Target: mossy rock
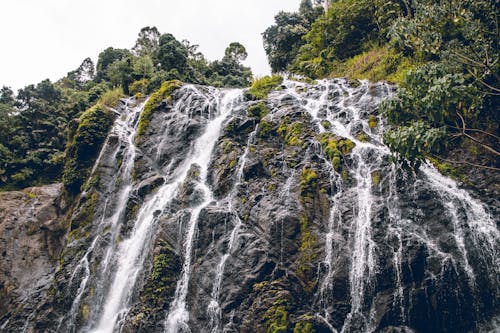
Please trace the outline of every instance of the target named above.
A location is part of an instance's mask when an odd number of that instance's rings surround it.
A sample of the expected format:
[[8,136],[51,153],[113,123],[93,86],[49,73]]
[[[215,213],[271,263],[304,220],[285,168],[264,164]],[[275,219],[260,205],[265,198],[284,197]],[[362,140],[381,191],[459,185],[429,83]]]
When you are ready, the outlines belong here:
[[139,123],[138,127],[136,140],[139,140],[141,136],[145,134],[149,126],[153,113],[160,108],[161,104],[163,100],[171,98],[171,96],[175,91],[181,87],[183,83],[177,80],[170,81],[164,82],[160,88],[152,94],[146,103],[140,117]]
[[368,120],[368,124],[371,129],[375,129],[378,125],[378,121],[377,117],[373,116],[375,115],[370,115]]
[[254,80],[251,86],[248,90],[246,94],[247,98],[258,100],[262,100],[267,99],[268,94],[273,90],[274,90],[283,82],[283,78],[279,75],[274,75],[272,76],[265,76],[261,78]]
[[332,133],[326,132],[318,135],[318,140],[323,148],[324,151],[330,160],[335,170],[339,172],[341,171],[341,164],[343,160],[346,156],[350,154],[355,147],[355,143],[349,139],[336,136]]
[[315,261],[317,258],[316,247],[318,243],[317,238],[311,230],[309,221],[306,215],[302,215],[300,222],[300,239],[299,256],[296,263],[297,267],[296,269],[297,277],[301,280],[304,291],[308,293],[312,292],[316,284],[316,268]]
[[89,175],[90,170],[99,151],[108,134],[113,122],[113,115],[106,109],[100,106],[95,106],[83,112],[78,121],[78,125],[67,145],[66,150],[66,161],[62,177],[65,187],[70,193],[75,194],[79,192],[83,184]]
[[305,126],[303,121],[299,120],[292,122],[294,123],[289,123],[289,118],[285,117],[280,124],[276,132],[281,135],[284,139],[287,145],[296,146],[302,146],[304,143],[304,138],[310,133]]
[[248,109],[247,113],[249,117],[255,118],[259,120],[260,120],[266,116],[269,112],[269,110],[264,102],[259,102],[259,103],[251,105]]
[[372,184],[376,186],[378,186],[380,183],[381,179],[381,175],[380,171],[375,171],[371,173]]
[[92,193],[87,193],[85,197],[80,198],[80,207],[76,214],[72,218],[70,224],[70,228],[69,239],[71,240],[80,238],[86,235],[85,228],[91,225],[93,221],[99,197],[98,193],[94,191],[90,192]]
[[257,134],[259,138],[263,139],[267,138],[273,134],[275,130],[275,124],[272,122],[264,120],[262,120],[259,125],[258,132]]
[[304,197],[311,197],[315,190],[316,190],[318,178],[316,171],[310,168],[304,167],[300,178],[300,186],[301,196]]

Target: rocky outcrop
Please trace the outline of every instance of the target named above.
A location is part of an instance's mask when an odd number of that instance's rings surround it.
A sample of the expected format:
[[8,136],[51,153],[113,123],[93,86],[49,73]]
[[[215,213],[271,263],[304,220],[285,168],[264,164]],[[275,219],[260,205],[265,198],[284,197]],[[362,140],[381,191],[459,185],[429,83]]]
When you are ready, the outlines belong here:
[[17,191],[0,193],[0,303],[0,326],[5,333],[9,331],[6,327],[22,327],[27,320],[30,313],[34,314],[38,303],[46,297],[51,286],[63,246],[67,227],[63,215],[66,206],[62,196],[63,187],[61,183],[39,187],[28,188],[22,191]]
[[31,332],[110,332],[118,328],[123,332],[263,332],[281,333],[340,332],[348,333],[381,332],[475,332],[485,328],[498,313],[500,294],[498,287],[500,240],[497,201],[481,202],[462,187],[426,164],[417,172],[400,169],[392,163],[390,152],[380,139],[385,125],[377,113],[377,105],[390,89],[384,84],[351,83],[339,79],[310,84],[286,81],[264,101],[245,100],[243,92],[187,85],[177,90],[150,112],[140,138],[135,137],[142,102],[132,99],[123,107],[69,220],[69,234],[53,284],[53,292],[32,316],[24,311]]

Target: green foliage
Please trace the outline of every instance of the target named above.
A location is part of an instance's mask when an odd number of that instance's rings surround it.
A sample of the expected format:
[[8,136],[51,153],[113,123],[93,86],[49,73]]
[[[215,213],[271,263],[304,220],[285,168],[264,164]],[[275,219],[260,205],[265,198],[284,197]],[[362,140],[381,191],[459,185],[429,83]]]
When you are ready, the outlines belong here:
[[251,86],[248,91],[251,96],[256,99],[266,99],[269,93],[273,90],[277,88],[283,81],[283,77],[279,75],[275,75],[271,76],[265,76],[261,78],[257,79],[253,81]]
[[[411,3],[411,15],[400,16],[394,22],[389,31],[392,45],[425,64],[408,73],[397,96],[385,102],[382,107],[390,122],[398,127],[386,135],[386,141],[390,143],[398,157],[411,159],[409,163],[417,166],[424,157],[435,150],[431,143],[437,138],[445,142],[445,133],[456,135],[460,127],[465,126],[494,133],[497,129],[498,98],[500,79],[498,20],[498,7],[490,0],[474,0],[439,2],[423,0]],[[426,129],[429,133],[424,135]]]
[[110,66],[114,63],[120,61],[129,57],[130,55],[130,51],[123,49],[117,49],[109,47],[99,54],[98,58],[96,76],[96,80],[99,82],[104,80],[109,81],[109,73],[108,71]]
[[354,79],[367,79],[373,82],[384,80],[395,83],[401,84],[406,73],[414,67],[414,62],[410,59],[404,56],[388,46],[382,47],[375,47],[367,51],[357,55],[344,62],[339,63],[333,67],[330,76],[345,76]]
[[404,86],[395,98],[385,101],[381,107],[387,118],[392,122],[405,124],[407,122],[419,119],[423,119],[433,126],[443,126],[447,124],[454,124],[456,117],[456,112],[466,108],[468,116],[474,116],[475,108],[478,102],[477,97],[477,91],[476,87],[467,81],[465,75],[460,73],[453,74],[448,72],[449,68],[443,64],[435,63],[430,63],[408,73],[404,82]]
[[323,12],[322,7],[313,7],[310,0],[302,0],[298,13],[292,13],[280,12],[275,17],[275,24],[268,28],[263,34],[264,46],[271,68],[273,72],[280,72],[285,71],[295,58],[298,52],[300,47],[304,44],[303,37],[309,30],[312,24]]
[[153,112],[157,110],[160,106],[163,100],[170,98],[171,94],[176,90],[182,86],[182,82],[175,80],[169,81],[163,83],[159,90],[158,90],[152,94],[146,103],[140,117],[137,133],[137,138],[140,138],[146,131],[149,125]]
[[78,126],[72,138],[68,143],[66,150],[66,161],[63,173],[63,182],[67,190],[72,193],[78,193],[81,186],[87,178],[94,160],[98,153],[100,148],[106,137],[112,123],[112,117],[111,113],[101,106],[95,106],[84,112],[80,117],[78,121]]
[[151,56],[158,48],[159,43],[160,33],[156,27],[151,27],[147,26],[142,28],[139,33],[134,47],[132,48],[132,52],[136,55],[140,57],[145,56]]
[[110,90],[109,90],[102,94],[98,102],[99,105],[104,106],[110,108],[115,108],[118,104],[119,100],[123,97],[124,93],[121,87]]
[[134,82],[129,86],[129,93],[136,96],[140,97],[146,94],[147,93],[148,85],[149,81],[146,79],[142,79]]
[[394,151],[398,160],[405,165],[414,167],[418,167],[428,154],[439,152],[441,150],[443,139],[447,132],[442,128],[432,128],[422,121],[415,121],[406,126],[401,126],[396,129],[387,131],[384,135],[384,141],[392,151]]
[[[107,48],[99,54],[96,67],[90,58],[84,60],[80,66],[55,83],[45,80],[36,85],[30,85],[22,89],[15,95],[11,89],[5,87],[0,90],[0,189],[15,189],[60,181],[65,160],[64,151],[73,139],[78,126],[74,120],[96,103],[113,108],[122,94],[147,95],[161,88],[163,83],[175,79],[198,84],[214,84],[219,86],[244,87],[249,85],[252,75],[251,70],[240,63],[247,56],[244,46],[236,42],[230,44],[223,59],[219,61],[209,62],[197,50],[197,46],[185,41],[179,42],[170,34],[161,35],[155,27],[144,27],[140,32],[137,41],[131,51],[126,49]],[[71,159],[65,162],[69,166],[76,163]],[[142,130],[147,125],[143,121]],[[70,175],[66,173],[66,183]]]
[[293,72],[309,76],[313,78],[325,77],[331,70],[335,61],[347,59],[359,53],[363,50],[363,45],[368,41],[375,38],[377,33],[377,26],[374,18],[375,6],[372,0],[338,0],[331,5],[326,15],[320,16],[312,25],[310,30],[304,37],[306,44],[301,47],[296,58],[290,68]]
[[265,117],[269,112],[269,110],[264,102],[259,102],[259,103],[251,105],[248,109],[248,115],[251,117],[259,119],[259,120]]
[[163,70],[168,71],[175,69],[179,72],[183,72],[187,68],[188,50],[178,41],[175,38],[172,34],[164,34],[159,37],[159,43],[157,51],[155,53],[154,58],[160,63]]

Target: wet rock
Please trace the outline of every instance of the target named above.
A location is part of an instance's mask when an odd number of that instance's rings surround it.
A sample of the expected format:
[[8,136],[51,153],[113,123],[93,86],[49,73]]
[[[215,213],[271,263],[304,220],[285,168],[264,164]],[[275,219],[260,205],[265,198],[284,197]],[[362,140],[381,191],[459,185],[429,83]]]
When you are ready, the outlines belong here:
[[34,187],[20,191],[0,193],[0,293],[2,301],[0,303],[0,327],[12,332],[21,330],[27,317],[36,309],[38,303],[49,297],[49,291],[63,246],[67,227],[64,220],[63,213],[64,204],[62,200],[63,188],[62,184]]

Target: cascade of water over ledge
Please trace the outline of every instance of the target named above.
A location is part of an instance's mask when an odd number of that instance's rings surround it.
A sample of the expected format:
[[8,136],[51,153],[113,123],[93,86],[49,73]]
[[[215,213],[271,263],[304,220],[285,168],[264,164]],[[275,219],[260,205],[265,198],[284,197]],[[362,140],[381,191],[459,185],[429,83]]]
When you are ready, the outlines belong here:
[[[260,118],[247,112],[259,102],[245,97],[244,91],[187,85],[180,88],[153,113],[148,131],[139,138],[136,130],[144,104],[132,99],[126,100],[99,156],[75,216],[85,215],[90,206],[94,211],[91,220],[71,233],[55,283],[57,287],[53,330],[60,332],[124,333],[139,332],[226,332],[309,331],[354,333],[363,332],[466,332],[493,329],[499,306],[500,238],[496,203],[484,204],[454,181],[442,175],[429,164],[414,172],[401,169],[392,163],[390,151],[382,142],[384,123],[377,111],[380,101],[391,93],[390,85],[361,82],[355,85],[344,79],[320,80],[312,84],[286,80],[277,90],[270,93]],[[37,316],[36,312],[26,320],[26,333]]]

